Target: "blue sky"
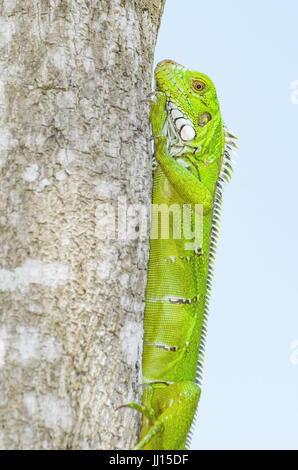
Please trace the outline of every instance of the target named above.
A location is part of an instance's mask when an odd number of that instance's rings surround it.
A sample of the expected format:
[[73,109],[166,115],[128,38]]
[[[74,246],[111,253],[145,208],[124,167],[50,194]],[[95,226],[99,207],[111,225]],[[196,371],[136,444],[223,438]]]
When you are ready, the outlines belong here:
[[298,449],[298,303],[297,299],[298,233],[297,213],[298,143],[298,105],[291,102],[291,83],[298,78],[298,2],[294,0],[254,0],[240,2],[235,0],[184,0],[167,0],[157,43],[155,61],[170,59],[207,74],[212,78],[216,86],[224,120],[238,137],[240,146],[232,180],[225,188],[220,235],[218,244],[208,326],[207,343],[202,390],[197,423],[192,444],[192,449]]

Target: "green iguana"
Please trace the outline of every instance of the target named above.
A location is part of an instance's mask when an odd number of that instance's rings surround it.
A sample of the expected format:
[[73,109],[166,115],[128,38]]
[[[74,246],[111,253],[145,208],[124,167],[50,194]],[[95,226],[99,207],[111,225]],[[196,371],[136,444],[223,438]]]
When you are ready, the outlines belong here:
[[[206,326],[208,300],[217,233],[218,218],[222,195],[221,190],[222,183],[230,177],[231,166],[229,153],[234,137],[223,125],[215,88],[211,80],[204,74],[189,70],[169,59],[158,63],[155,72],[156,91],[151,107],[151,121],[155,147],[155,157],[157,165],[154,170],[153,189],[153,205],[165,205],[181,209],[182,219],[169,212],[170,233],[168,239],[163,239],[158,227],[158,237],[151,237],[144,323],[143,367],[143,405],[133,402],[127,405],[143,414],[143,422],[139,442],[135,449],[173,450],[184,449],[189,445],[190,432],[200,395],[200,384]],[[203,227],[200,244],[193,247],[189,246],[189,240],[183,231],[180,238],[174,238],[175,224],[183,225],[187,217],[187,211],[182,211],[185,206],[189,211],[192,227],[197,208],[201,208]],[[156,231],[157,217],[152,218],[152,232]]]

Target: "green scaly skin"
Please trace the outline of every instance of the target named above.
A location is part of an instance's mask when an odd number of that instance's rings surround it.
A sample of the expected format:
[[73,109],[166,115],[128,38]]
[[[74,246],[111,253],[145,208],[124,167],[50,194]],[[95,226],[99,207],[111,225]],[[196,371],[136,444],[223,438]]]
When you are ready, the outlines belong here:
[[[144,387],[142,406],[134,402],[127,405],[143,413],[143,422],[139,442],[135,449],[173,450],[184,449],[188,442],[188,434],[195,415],[200,394],[199,374],[202,363],[206,313],[206,298],[210,275],[210,260],[216,231],[214,209],[222,199],[218,194],[223,165],[226,136],[233,137],[224,130],[215,88],[211,80],[204,74],[189,70],[178,64],[167,60],[158,64],[155,71],[156,91],[150,115],[155,145],[155,156],[158,166],[154,171],[153,188],[153,204],[178,204],[182,208],[183,204],[191,205],[193,218],[196,203],[203,207],[203,244],[195,250],[184,249],[187,241],[182,234],[181,239],[175,239],[172,232],[174,219],[170,217],[170,239],[151,239],[144,323],[143,373]],[[196,131],[194,137],[188,126],[188,140],[183,140],[173,120],[177,114],[170,112],[174,104]]]

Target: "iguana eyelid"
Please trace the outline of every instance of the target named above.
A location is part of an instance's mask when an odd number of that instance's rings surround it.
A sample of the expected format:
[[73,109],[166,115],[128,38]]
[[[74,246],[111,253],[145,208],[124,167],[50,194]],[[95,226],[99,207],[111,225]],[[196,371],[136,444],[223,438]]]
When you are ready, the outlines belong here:
[[201,92],[202,91],[206,88],[206,85],[202,80],[196,79],[194,81],[193,79],[192,85],[193,89],[197,92]]

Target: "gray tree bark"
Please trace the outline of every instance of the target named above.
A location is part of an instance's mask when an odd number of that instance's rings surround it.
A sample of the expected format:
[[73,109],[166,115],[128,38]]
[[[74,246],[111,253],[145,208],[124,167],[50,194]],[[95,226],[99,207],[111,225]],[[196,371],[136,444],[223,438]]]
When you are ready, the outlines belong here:
[[[151,167],[148,118],[149,104],[143,101],[150,91],[154,49],[160,20],[165,0],[75,0],[3,0],[0,4],[0,158],[1,176],[0,201],[0,448],[5,449],[38,449],[73,448],[96,449],[131,448],[137,441],[140,416],[129,408],[116,411],[116,407],[131,400],[140,400],[142,331],[142,320],[148,248],[147,236],[131,239],[107,238],[105,234],[113,229],[113,213],[117,229],[123,218],[124,204],[142,204],[149,207],[151,194]],[[140,232],[133,211],[127,213],[131,231]]]

